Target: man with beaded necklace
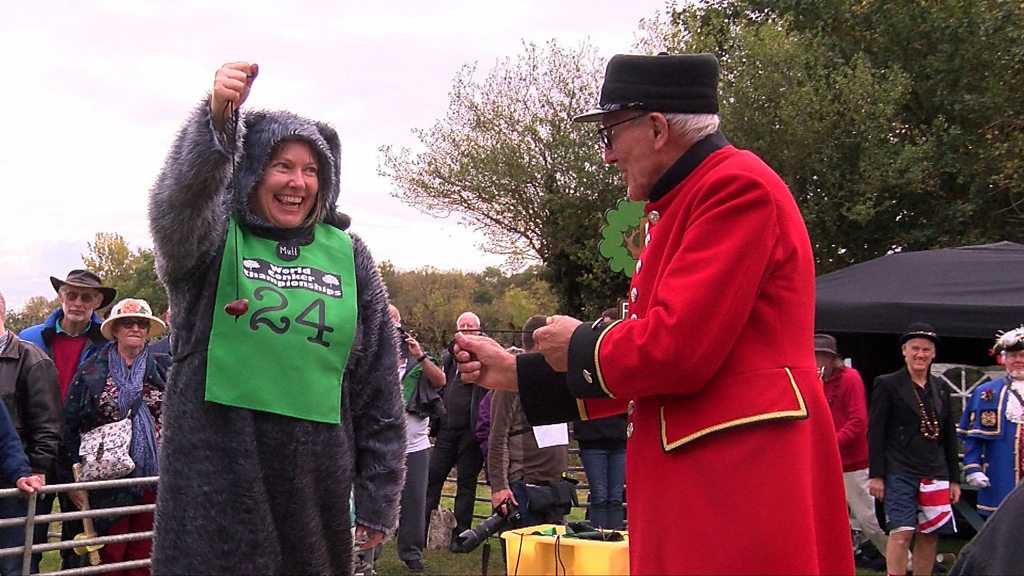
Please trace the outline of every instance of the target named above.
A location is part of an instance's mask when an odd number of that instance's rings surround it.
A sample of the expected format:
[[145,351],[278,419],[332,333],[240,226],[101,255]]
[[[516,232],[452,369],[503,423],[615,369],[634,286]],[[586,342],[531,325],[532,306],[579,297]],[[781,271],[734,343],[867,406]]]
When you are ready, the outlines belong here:
[[914,574],[931,574],[934,565],[939,535],[955,533],[951,505],[959,500],[960,493],[955,418],[948,392],[937,379],[930,375],[930,367],[939,338],[934,329],[926,323],[913,323],[899,339],[906,366],[898,371],[875,378],[869,412],[869,492],[883,502],[890,532],[886,551],[887,571],[893,575],[905,574],[911,541],[915,540],[911,569]]

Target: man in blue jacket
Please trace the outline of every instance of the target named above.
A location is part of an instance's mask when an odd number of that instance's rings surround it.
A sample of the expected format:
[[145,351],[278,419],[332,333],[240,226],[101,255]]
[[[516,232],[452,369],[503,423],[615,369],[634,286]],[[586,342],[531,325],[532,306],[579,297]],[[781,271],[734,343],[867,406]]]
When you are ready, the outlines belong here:
[[[60,387],[60,399],[64,399],[80,363],[107,342],[100,332],[101,319],[95,312],[109,305],[116,296],[116,289],[104,286],[99,276],[87,270],[71,270],[64,280],[50,276],[51,283],[58,295],[61,306],[51,312],[43,323],[24,329],[19,335],[22,340],[34,344],[46,353],[54,362]],[[70,539],[83,530],[79,521],[64,521],[63,526],[63,539]],[[56,482],[64,483],[71,482],[70,468],[57,465]],[[48,526],[44,524],[37,524],[34,539],[35,543],[45,543]],[[51,511],[54,494],[47,494],[41,500],[39,506],[40,514]],[[68,498],[61,496],[61,510],[68,511],[75,509]],[[32,563],[33,573],[37,572],[41,554],[34,554]],[[72,551],[61,552],[65,559],[75,556]]]
[[963,473],[968,484],[978,489],[977,508],[979,515],[989,517],[1018,483],[1024,473],[1024,458],[1019,445],[1024,429],[1024,326],[998,335],[993,350],[1008,373],[1005,377],[984,383],[976,387],[964,409],[957,431],[964,444],[964,460]]

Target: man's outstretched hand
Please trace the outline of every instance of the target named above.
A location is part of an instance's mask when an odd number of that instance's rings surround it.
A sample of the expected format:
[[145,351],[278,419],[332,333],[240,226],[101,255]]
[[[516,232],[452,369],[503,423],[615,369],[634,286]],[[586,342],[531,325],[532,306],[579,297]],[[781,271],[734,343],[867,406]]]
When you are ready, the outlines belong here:
[[455,334],[455,358],[463,381],[475,383],[485,388],[518,391],[517,371],[515,357],[506,351],[503,346],[489,337],[460,332]]

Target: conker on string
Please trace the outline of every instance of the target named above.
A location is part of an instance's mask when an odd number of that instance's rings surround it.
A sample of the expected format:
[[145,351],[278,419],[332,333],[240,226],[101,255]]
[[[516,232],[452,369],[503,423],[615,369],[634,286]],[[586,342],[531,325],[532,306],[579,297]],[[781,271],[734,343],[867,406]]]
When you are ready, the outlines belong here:
[[237,318],[244,314],[248,311],[249,305],[248,300],[244,298],[227,303],[224,308],[225,312]]

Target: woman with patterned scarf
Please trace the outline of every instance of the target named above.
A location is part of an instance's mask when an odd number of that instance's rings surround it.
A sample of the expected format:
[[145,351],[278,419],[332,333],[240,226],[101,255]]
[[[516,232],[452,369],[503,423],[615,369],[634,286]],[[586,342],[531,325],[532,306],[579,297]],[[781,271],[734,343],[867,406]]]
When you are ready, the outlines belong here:
[[[82,363],[69,389],[65,404],[65,443],[69,463],[79,462],[79,448],[83,434],[100,426],[129,417],[132,423],[130,454],[136,466],[128,477],[146,477],[158,475],[157,449],[161,432],[161,414],[167,374],[171,361],[169,356],[150,352],[147,340],[158,337],[167,329],[164,323],[154,315],[148,303],[141,299],[127,298],[117,303],[101,327],[102,334],[113,341]],[[89,506],[94,509],[155,503],[156,493],[154,488],[121,488],[88,492]],[[154,516],[151,511],[127,516],[95,518],[94,525],[99,535],[115,535],[152,530]],[[104,564],[150,558],[151,541],[147,539],[124,543],[106,544],[99,551]],[[86,492],[70,492],[70,497],[80,509],[84,503]],[[149,574],[149,569],[134,569],[110,574]]]

